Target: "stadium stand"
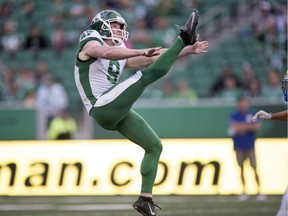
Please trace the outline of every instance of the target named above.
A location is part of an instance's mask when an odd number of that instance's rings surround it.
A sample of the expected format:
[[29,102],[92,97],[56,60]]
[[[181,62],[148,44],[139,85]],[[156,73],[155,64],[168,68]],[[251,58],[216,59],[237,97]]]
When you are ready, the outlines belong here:
[[[6,67],[19,68],[25,66],[35,68],[35,62],[40,59],[44,59],[48,64],[50,72],[54,74],[59,82],[63,84],[69,96],[69,109],[74,113],[82,108],[79,97],[74,84],[73,75],[73,61],[79,35],[82,31],[88,27],[90,19],[94,16],[97,11],[107,8],[113,8],[122,12],[124,17],[127,16],[128,27],[133,31],[135,22],[134,15],[144,18],[148,23],[147,31],[152,32],[156,30],[153,21],[159,12],[160,5],[153,1],[131,1],[127,6],[121,1],[104,1],[107,3],[100,3],[96,1],[74,1],[64,0],[62,5],[57,5],[57,1],[18,1],[0,0],[1,10],[1,26],[10,21],[15,23],[15,30],[13,34],[19,36],[22,46],[12,53],[5,50],[5,46],[1,42],[1,58]],[[244,61],[249,61],[262,83],[266,82],[265,74],[270,66],[263,53],[264,45],[253,35],[253,16],[258,13],[257,8],[259,1],[240,2],[235,0],[215,1],[170,1],[171,5],[163,15],[167,18],[170,26],[181,23],[193,7],[198,8],[201,15],[199,29],[202,39],[206,39],[211,43],[208,55],[189,57],[173,68],[169,76],[175,84],[179,80],[187,80],[189,87],[195,90],[199,98],[209,97],[209,90],[213,82],[221,72],[224,63],[228,63],[233,66],[234,71],[237,76],[241,76],[241,69]],[[30,51],[23,48],[25,38],[34,24],[39,24],[49,42],[49,47],[44,50],[40,50],[38,56],[33,56]],[[52,42],[53,34],[57,27],[62,28],[65,34],[64,47],[58,54],[54,51]],[[161,94],[155,94],[163,90],[163,81],[157,81],[141,98],[147,98],[155,96],[161,98]],[[284,12],[278,9],[283,4],[283,0],[278,0],[273,3],[274,10],[271,9],[270,13],[278,17]],[[243,27],[243,7],[246,8],[248,24]],[[3,37],[8,36],[2,27],[0,36],[3,43]],[[132,14],[127,13],[124,7],[128,7]],[[284,65],[283,70],[287,67],[287,61]],[[253,15],[248,16],[248,12]]]

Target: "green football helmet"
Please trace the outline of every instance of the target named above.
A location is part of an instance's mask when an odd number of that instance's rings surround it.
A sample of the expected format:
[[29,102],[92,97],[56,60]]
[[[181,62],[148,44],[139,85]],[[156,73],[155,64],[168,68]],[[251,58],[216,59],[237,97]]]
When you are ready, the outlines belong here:
[[[127,24],[124,18],[117,12],[113,10],[106,10],[99,12],[92,20],[90,24],[90,29],[98,31],[102,38],[105,39],[111,39],[115,45],[117,45],[121,44],[125,39],[125,42],[128,38],[129,34],[126,30],[127,26]],[[110,24],[112,23],[115,22],[121,25],[121,35],[120,37],[114,35]]]

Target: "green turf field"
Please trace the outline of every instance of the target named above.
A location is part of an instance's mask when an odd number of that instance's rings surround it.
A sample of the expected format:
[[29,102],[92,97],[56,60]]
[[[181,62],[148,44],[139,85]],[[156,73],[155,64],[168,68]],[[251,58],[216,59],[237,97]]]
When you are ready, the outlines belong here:
[[[136,196],[83,196],[50,197],[10,197],[0,196],[0,215],[3,216],[136,216],[140,216],[139,213],[133,211],[131,204],[136,198]],[[248,200],[241,202],[238,201],[238,196],[234,196],[155,196],[153,200],[163,209],[158,211],[159,216],[191,216],[195,215],[204,216],[258,216],[275,216],[281,201],[282,196],[267,196],[264,201],[257,201],[255,196],[250,196]]]

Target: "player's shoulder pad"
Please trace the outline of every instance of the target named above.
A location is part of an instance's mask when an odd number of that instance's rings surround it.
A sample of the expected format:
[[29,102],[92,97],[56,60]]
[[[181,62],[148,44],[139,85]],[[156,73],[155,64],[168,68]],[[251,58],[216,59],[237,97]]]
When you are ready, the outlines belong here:
[[94,39],[102,43],[103,43],[103,40],[98,32],[94,30],[87,30],[85,31],[80,35],[79,42],[82,42],[86,40],[92,40]]

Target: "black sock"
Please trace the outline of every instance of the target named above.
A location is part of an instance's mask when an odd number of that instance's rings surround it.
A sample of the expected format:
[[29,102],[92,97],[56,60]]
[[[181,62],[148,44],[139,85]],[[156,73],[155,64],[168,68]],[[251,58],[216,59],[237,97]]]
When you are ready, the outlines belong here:
[[152,201],[152,197],[150,197],[140,196],[141,199],[145,201]]
[[179,35],[185,45],[185,46],[189,45],[189,34],[188,36],[187,32],[181,31]]

